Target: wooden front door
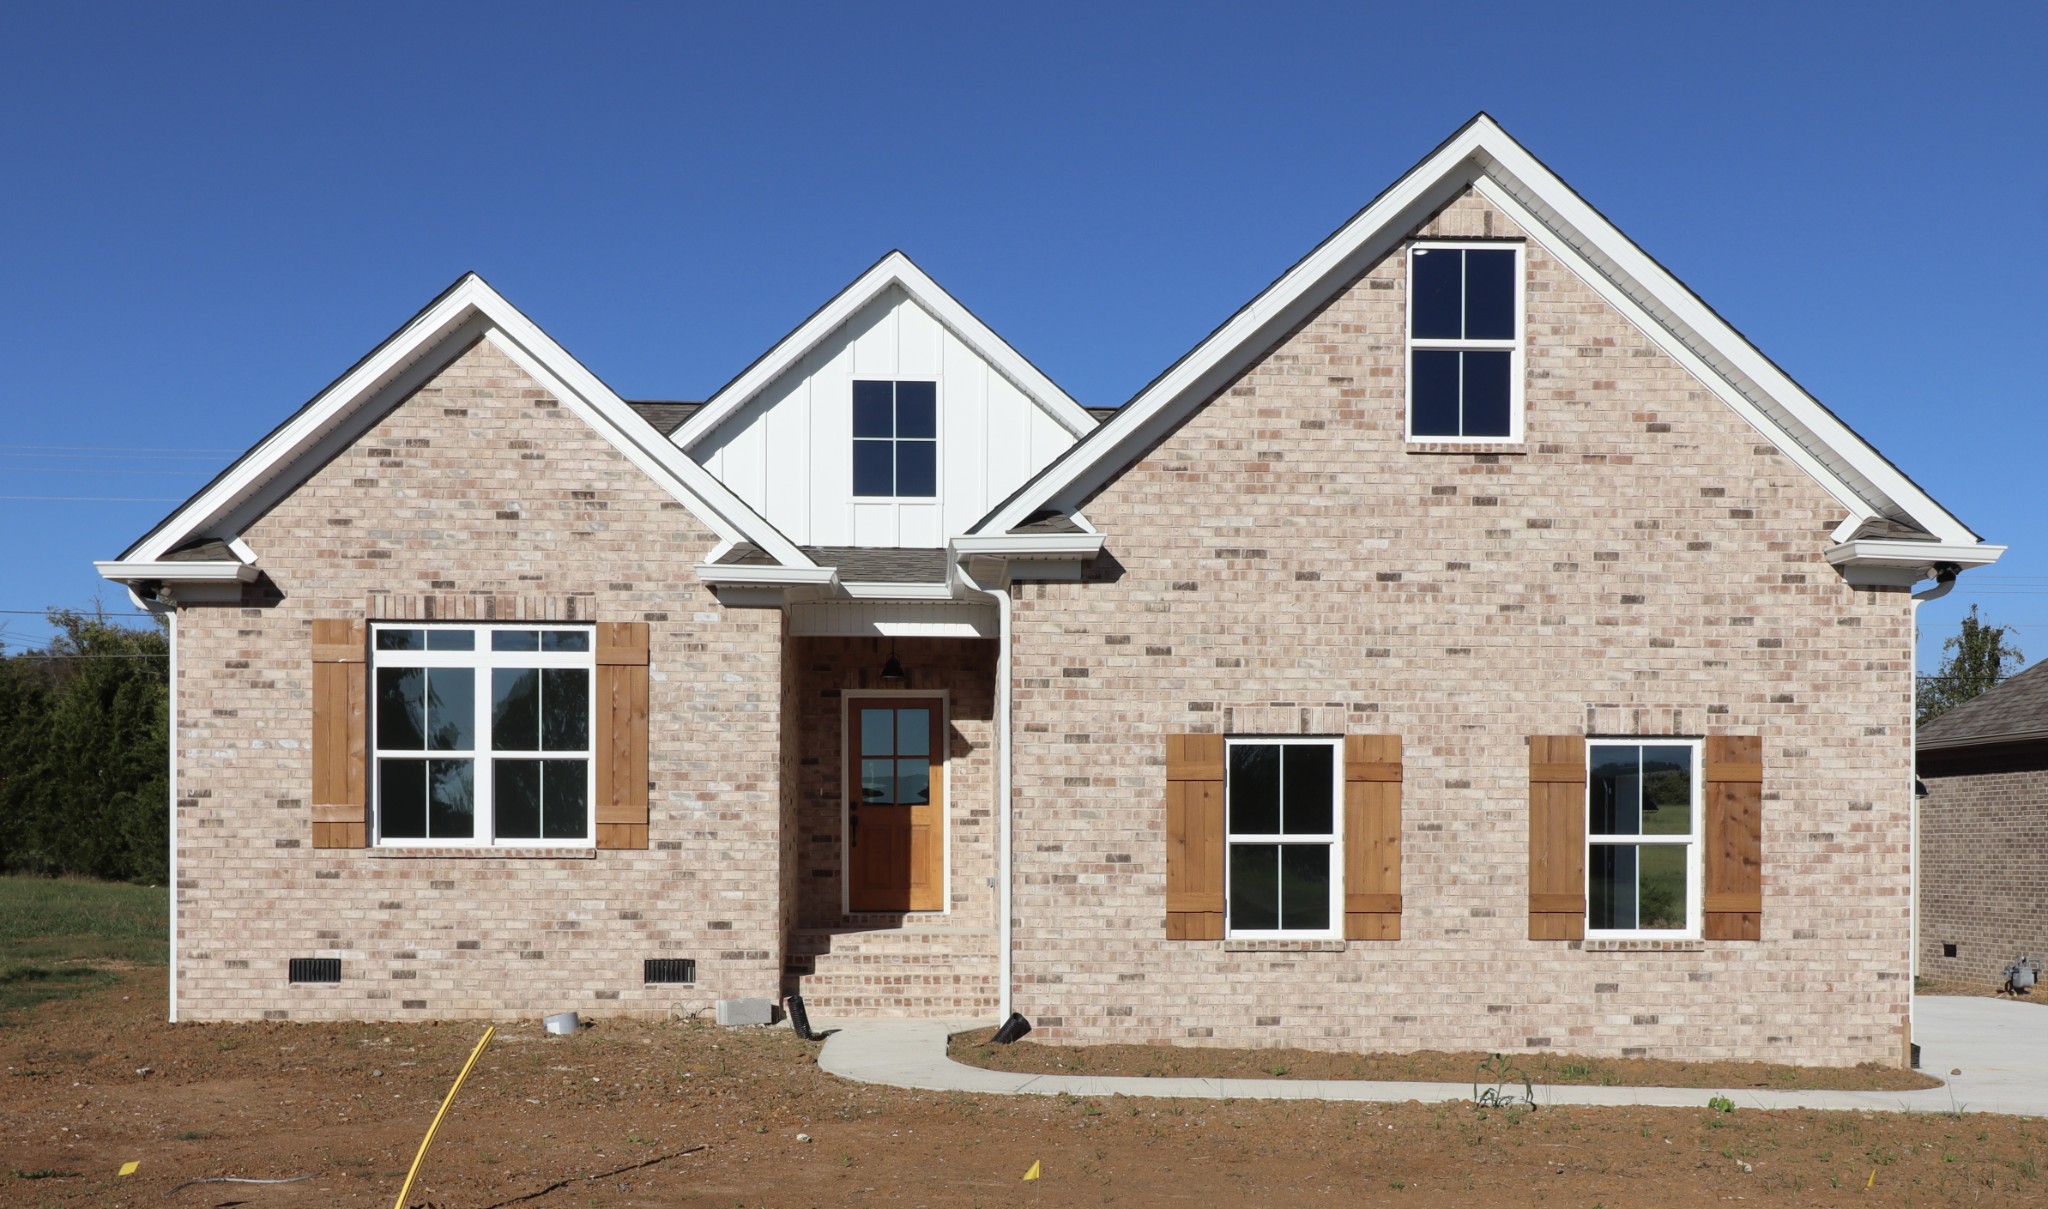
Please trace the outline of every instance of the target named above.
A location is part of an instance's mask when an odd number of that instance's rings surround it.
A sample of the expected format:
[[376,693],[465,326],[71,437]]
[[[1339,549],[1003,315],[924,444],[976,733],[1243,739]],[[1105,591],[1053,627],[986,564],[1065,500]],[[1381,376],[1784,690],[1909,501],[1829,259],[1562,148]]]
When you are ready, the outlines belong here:
[[847,866],[849,910],[859,912],[935,911],[943,908],[943,744],[940,698],[853,698],[847,711]]

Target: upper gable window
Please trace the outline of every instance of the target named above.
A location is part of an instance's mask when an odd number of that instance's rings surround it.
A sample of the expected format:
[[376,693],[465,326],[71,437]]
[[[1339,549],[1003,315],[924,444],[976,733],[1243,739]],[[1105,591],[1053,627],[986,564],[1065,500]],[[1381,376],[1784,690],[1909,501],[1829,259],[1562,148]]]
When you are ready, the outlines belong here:
[[1425,243],[1412,247],[1409,260],[1409,437],[1416,441],[1519,441],[1522,436],[1522,246],[1497,244]]
[[853,381],[853,494],[857,497],[904,498],[932,498],[937,495],[936,383],[931,381]]

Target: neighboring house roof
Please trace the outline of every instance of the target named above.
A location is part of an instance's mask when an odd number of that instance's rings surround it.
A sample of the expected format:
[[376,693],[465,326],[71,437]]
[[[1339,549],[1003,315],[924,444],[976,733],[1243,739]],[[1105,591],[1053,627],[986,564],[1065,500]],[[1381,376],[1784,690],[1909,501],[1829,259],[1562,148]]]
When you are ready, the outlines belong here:
[[[941,548],[835,547],[804,546],[800,548],[817,566],[838,568],[840,582],[853,583],[942,584],[947,581],[947,551]],[[744,542],[717,559],[717,566],[775,566],[777,562],[759,547]]]
[[2003,744],[2029,740],[2048,740],[2048,659],[2017,674],[1919,728],[1915,748],[1924,752]]
[[892,250],[719,390],[671,435],[676,444],[687,450],[696,447],[756,396],[889,288],[899,288],[1069,432],[1079,437],[1095,430],[1100,420],[1073,400],[1034,365],[937,284],[900,251]]
[[705,405],[700,401],[660,401],[626,400],[627,405],[666,437]]
[[131,570],[165,560],[196,560],[184,552],[196,538],[234,543],[242,531],[354,439],[392,405],[416,389],[477,340],[490,341],[726,542],[751,541],[791,567],[810,566],[798,548],[703,468],[681,452],[634,409],[473,272],[462,277],[129,548],[118,560],[102,569],[110,578],[127,579]]
[[[1006,533],[1041,509],[1073,512],[1371,265],[1395,249],[1430,215],[1469,186],[1508,215],[1551,253],[1572,266],[1601,294],[1841,502],[1849,516],[1835,532],[1839,561],[1954,562],[1974,566],[1994,561],[2003,547],[1990,547],[1909,479],[1482,112],[1476,116],[1118,410],[1113,417],[979,521],[970,533]],[[1872,520],[1890,520],[1911,539],[1849,539]]]

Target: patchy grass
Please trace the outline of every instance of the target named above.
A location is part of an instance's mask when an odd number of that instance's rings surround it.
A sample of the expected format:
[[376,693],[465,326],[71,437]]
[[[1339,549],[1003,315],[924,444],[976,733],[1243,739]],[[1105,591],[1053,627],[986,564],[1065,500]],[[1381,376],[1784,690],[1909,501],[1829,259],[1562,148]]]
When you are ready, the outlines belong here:
[[115,981],[118,968],[163,965],[167,962],[168,892],[164,888],[68,879],[0,877],[0,1023],[33,1004],[66,997]]
[[[1348,1053],[1275,1048],[1241,1049],[1155,1045],[1066,1046],[1020,1041],[1007,1046],[992,1045],[993,1028],[953,1036],[948,1046],[951,1058],[970,1065],[1021,1073],[1218,1078],[1409,1081],[1494,1085],[1499,1082],[1489,1065],[1499,1056],[1476,1052]],[[1546,1052],[1510,1054],[1518,1085],[1523,1074],[1534,1084],[1600,1086],[1898,1091],[1939,1086],[1940,1080],[1913,1071],[1870,1064],[1853,1067],[1807,1067],[1757,1062],[1681,1062],[1652,1059],[1614,1059]]]

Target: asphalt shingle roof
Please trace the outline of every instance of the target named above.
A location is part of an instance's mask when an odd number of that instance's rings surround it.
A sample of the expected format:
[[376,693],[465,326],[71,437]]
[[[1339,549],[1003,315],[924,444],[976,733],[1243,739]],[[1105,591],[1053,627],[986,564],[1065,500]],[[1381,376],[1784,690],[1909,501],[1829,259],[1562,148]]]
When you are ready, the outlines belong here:
[[2009,678],[1988,691],[1919,728],[1916,747],[1921,751],[1951,749],[2004,743],[2033,738],[2048,739],[2048,659]]

